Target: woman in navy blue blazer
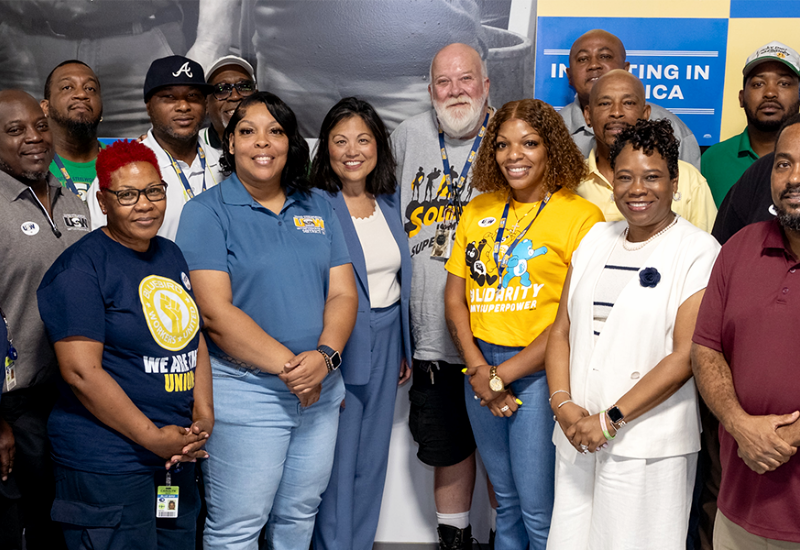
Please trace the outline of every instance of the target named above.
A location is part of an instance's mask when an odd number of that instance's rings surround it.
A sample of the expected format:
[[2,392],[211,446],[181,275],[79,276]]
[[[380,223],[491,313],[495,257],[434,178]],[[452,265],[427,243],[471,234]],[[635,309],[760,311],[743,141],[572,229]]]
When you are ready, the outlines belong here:
[[395,163],[389,143],[389,135],[380,117],[369,103],[351,97],[340,100],[327,114],[322,124],[311,176],[312,182],[330,202],[340,222],[354,269],[359,300],[356,325],[342,354],[342,370],[346,392],[340,416],[333,471],[329,485],[323,496],[316,522],[314,541],[315,550],[371,550],[375,537],[387,467],[390,439],[397,386],[410,377],[411,350],[409,324],[409,305],[411,269],[407,237],[402,227],[396,193]]

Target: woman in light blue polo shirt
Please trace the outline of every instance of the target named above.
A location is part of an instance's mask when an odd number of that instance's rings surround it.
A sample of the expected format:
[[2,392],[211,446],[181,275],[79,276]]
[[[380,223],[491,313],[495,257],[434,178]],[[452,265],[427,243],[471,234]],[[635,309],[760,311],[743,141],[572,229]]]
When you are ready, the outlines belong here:
[[189,264],[191,281],[207,329],[214,381],[215,432],[206,445],[210,458],[203,465],[208,512],[204,536],[205,549],[257,549],[259,534],[266,523],[269,548],[307,550],[322,492],[328,484],[333,461],[339,410],[344,394],[339,355],[354,325],[358,300],[350,261],[339,223],[329,204],[317,194],[312,194],[306,176],[309,157],[307,144],[298,132],[295,114],[277,96],[261,91],[243,100],[223,135],[223,162],[232,173],[231,177],[185,204],[176,240]]

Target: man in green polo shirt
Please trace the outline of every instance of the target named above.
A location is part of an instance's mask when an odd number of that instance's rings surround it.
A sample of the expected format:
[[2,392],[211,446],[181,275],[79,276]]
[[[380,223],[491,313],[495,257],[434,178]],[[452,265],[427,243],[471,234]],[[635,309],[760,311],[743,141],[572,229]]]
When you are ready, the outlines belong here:
[[757,159],[773,151],[777,132],[785,120],[797,113],[800,108],[800,57],[796,51],[777,41],[773,41],[757,50],[748,57],[743,72],[743,88],[739,93],[740,106],[744,109],[748,125],[743,132],[709,148],[701,157],[701,171],[708,183],[718,208],[728,191]]
[[97,138],[97,131],[102,115],[103,109],[100,84],[98,78],[89,66],[78,60],[69,60],[61,63],[52,70],[45,83],[44,98],[40,104],[48,120],[53,139],[55,155],[50,165],[50,172],[60,181],[62,185],[76,194],[83,200],[87,201],[86,192],[96,177],[95,162],[101,145]]

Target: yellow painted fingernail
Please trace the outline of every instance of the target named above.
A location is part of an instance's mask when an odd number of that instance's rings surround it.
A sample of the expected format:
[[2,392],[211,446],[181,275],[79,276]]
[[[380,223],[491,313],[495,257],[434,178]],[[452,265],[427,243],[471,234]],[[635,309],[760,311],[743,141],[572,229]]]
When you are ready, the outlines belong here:
[[465,374],[466,374],[467,370],[467,368],[463,368],[461,372]]
[[516,399],[515,400],[518,405],[522,405],[524,403],[519,399],[518,398]]

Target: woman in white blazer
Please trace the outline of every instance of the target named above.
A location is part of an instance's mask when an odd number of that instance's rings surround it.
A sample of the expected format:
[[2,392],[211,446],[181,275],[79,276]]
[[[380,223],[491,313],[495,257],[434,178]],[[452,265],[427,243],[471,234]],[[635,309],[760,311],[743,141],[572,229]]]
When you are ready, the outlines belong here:
[[587,235],[575,253],[546,352],[546,369],[555,424],[553,439],[557,449],[555,505],[547,549],[684,549],[700,440],[697,394],[691,377],[690,348],[697,313],[719,246],[714,239],[671,211],[672,200],[678,200],[678,143],[667,120],[641,121],[621,133],[610,154],[614,174],[614,199],[625,221],[597,224]]

